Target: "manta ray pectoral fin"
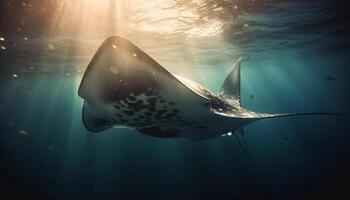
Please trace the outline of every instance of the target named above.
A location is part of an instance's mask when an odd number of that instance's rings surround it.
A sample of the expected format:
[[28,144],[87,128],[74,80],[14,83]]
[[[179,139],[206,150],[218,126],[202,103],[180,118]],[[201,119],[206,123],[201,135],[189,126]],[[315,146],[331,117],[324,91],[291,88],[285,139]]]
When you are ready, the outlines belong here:
[[90,131],[93,132],[100,132],[108,129],[112,127],[111,123],[107,120],[99,117],[89,110],[88,105],[85,103],[84,103],[82,111],[82,117],[84,126]]
[[167,95],[180,97],[176,99],[180,103],[189,102],[189,99],[202,103],[208,102],[207,98],[202,98],[206,95],[197,94],[202,91],[197,85],[190,88],[191,84],[186,84],[169,72],[146,53],[129,41],[119,36],[113,36],[105,40],[89,64],[83,78],[78,92],[79,96],[89,102],[110,103],[123,101],[130,97],[133,99],[142,100],[140,96],[147,96],[148,99],[156,97],[159,102],[159,97],[168,102],[173,102],[174,98],[169,98],[165,96]]
[[226,78],[223,84],[219,93],[219,97],[226,98],[231,98],[238,99],[240,103],[240,72],[241,58],[239,58],[234,65],[232,70]]

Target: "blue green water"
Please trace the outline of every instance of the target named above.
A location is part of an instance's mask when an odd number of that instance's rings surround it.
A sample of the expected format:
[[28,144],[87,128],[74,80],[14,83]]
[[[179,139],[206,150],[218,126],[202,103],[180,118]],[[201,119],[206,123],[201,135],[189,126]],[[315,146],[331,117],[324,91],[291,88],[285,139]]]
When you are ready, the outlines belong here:
[[[94,135],[84,128],[81,118],[82,101],[77,92],[85,67],[104,37],[92,39],[72,39],[81,45],[92,45],[92,50],[81,55],[69,54],[60,59],[53,56],[37,59],[38,49],[34,49],[34,54],[23,54],[9,48],[1,54],[0,97],[0,190],[16,199],[23,197],[38,199],[205,199],[290,198],[296,197],[311,198],[321,195],[335,195],[346,194],[346,185],[341,182],[349,178],[350,134],[349,117],[319,116],[302,116],[287,118],[261,120],[245,127],[247,143],[256,163],[249,162],[233,137],[225,137],[204,141],[191,141],[184,139],[162,139],[146,136],[129,129],[113,129]],[[241,88],[242,106],[255,111],[271,113],[286,112],[336,112],[348,114],[350,110],[349,48],[348,27],[345,22],[347,15],[336,15],[334,10],[328,11],[327,6],[334,5],[327,1],[320,1],[319,5],[283,1],[287,4],[278,4],[267,12],[258,11],[246,14],[214,38],[194,39],[190,42],[179,39],[175,43],[172,39],[155,41],[130,36],[130,40],[134,40],[170,71],[192,79],[217,92],[236,58],[243,56]],[[249,30],[238,31],[234,27],[249,23]],[[18,41],[18,36],[7,36],[7,42]],[[40,70],[26,67],[40,65]],[[63,40],[65,46],[70,46],[71,42]],[[48,40],[43,37],[37,43]],[[42,69],[45,65],[54,67]],[[163,41],[170,46],[162,46]],[[7,33],[4,28],[0,33]]]

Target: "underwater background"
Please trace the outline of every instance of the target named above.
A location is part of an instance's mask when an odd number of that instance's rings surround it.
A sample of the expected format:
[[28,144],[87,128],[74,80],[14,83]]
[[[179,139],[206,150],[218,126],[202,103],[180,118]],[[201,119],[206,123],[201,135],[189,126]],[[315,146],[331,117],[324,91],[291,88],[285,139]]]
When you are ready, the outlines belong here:
[[[350,147],[349,126],[350,96],[350,26],[348,22],[350,10],[345,1],[259,0],[78,0],[45,1],[32,0],[3,0],[0,5],[0,192],[4,199],[219,199],[269,199],[274,198],[283,199],[349,196],[348,191]],[[196,81],[217,93],[236,59],[242,56],[241,81],[241,95],[243,107],[259,112],[273,113],[292,112],[334,112],[347,114],[343,116],[301,116],[257,121],[244,128],[248,145],[256,163],[249,162],[233,136],[203,141],[192,141],[184,139],[163,139],[146,136],[132,130],[115,128],[98,134],[89,133],[83,126],[81,112],[83,101],[76,93],[87,65],[101,43],[110,35],[119,35],[128,39],[142,49],[171,72]]]

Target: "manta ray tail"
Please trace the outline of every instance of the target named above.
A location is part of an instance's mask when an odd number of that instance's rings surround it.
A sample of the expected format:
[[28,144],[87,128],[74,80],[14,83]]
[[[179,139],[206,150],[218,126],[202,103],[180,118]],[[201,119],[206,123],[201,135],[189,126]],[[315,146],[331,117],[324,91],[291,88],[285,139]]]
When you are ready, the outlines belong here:
[[239,58],[234,65],[232,71],[229,73],[224,82],[219,93],[219,97],[231,99],[238,99],[240,104],[240,72],[241,58]]
[[294,116],[311,115],[323,115],[340,116],[345,116],[345,114],[343,113],[339,113],[323,112],[309,112],[307,113],[289,113],[273,114],[257,114],[259,115],[255,118],[258,119],[266,119],[270,118],[287,117]]

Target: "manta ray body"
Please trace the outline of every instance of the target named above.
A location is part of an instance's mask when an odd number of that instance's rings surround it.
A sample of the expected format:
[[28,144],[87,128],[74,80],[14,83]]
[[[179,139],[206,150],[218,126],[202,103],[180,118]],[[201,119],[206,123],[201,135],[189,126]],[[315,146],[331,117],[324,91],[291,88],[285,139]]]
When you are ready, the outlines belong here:
[[257,120],[262,119],[295,115],[300,115],[295,113],[277,114],[258,113],[242,108],[240,102],[240,70],[241,58],[235,63],[232,70],[227,77],[220,91],[217,95],[195,82],[171,73],[164,68],[148,55],[126,39],[117,36],[113,36],[104,41],[88,66],[81,83],[78,95],[84,99],[82,115],[84,125],[90,132],[100,132],[115,127],[127,127],[135,129],[139,132],[151,136],[165,138],[188,138],[194,140],[199,140],[215,138],[227,134],[234,134],[242,146],[244,146],[242,127]]

